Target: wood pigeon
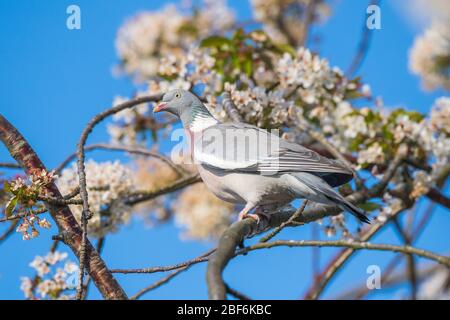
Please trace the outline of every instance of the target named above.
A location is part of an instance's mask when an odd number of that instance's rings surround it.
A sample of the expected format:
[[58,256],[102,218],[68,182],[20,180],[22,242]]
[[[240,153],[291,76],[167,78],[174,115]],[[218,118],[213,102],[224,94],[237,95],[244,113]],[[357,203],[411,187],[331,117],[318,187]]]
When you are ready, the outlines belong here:
[[[343,210],[349,212],[363,222],[370,223],[363,210],[348,201],[332,188],[346,183],[353,178],[353,173],[340,162],[326,158],[298,144],[286,141],[271,133],[255,126],[244,123],[221,123],[212,115],[196,95],[188,91],[175,89],[166,93],[160,103],[154,108],[154,112],[166,111],[175,115],[181,119],[189,144],[191,157],[198,169],[200,176],[210,191],[224,201],[245,205],[238,218],[250,217],[259,221],[259,217],[296,199],[305,199],[324,204],[339,206]],[[256,213],[250,213],[254,208]]]

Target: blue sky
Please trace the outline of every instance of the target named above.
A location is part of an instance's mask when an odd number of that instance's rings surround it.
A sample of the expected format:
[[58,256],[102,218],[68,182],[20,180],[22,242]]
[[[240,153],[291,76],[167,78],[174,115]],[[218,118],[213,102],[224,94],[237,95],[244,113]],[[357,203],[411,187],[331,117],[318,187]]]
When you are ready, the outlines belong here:
[[[126,18],[141,10],[159,9],[166,1],[145,0],[125,1],[88,0],[62,1],[17,0],[0,2],[0,90],[2,97],[0,112],[22,132],[49,168],[56,166],[73,150],[84,126],[92,116],[110,106],[112,99],[115,95],[131,96],[134,87],[129,78],[115,78],[111,71],[117,60],[114,45],[116,31]],[[373,94],[381,96],[387,106],[403,106],[424,112],[428,111],[435,98],[445,94],[441,92],[426,93],[421,90],[418,78],[410,74],[407,65],[407,53],[418,31],[405,18],[398,0],[382,2],[382,29],[375,31],[371,48],[359,73],[365,82],[371,85]],[[254,253],[234,259],[225,271],[225,278],[229,284],[254,298],[278,298],[295,299],[302,295],[311,280],[311,250],[306,248],[291,249],[279,248]],[[107,238],[103,256],[110,268],[147,267],[179,262],[197,256],[215,244],[179,240],[179,230],[171,223],[152,229],[137,220]],[[354,53],[360,34],[367,0],[336,1],[332,18],[325,24],[314,31],[322,40],[312,46],[333,65],[346,69]],[[17,233],[0,245],[0,299],[22,299],[23,295],[19,288],[21,276],[34,274],[28,263],[38,254],[44,256],[51,244],[50,236],[56,232],[54,228],[43,232],[39,238],[26,242]],[[150,299],[188,298],[199,299],[206,298],[205,264],[196,266],[177,277],[170,283],[144,296]],[[373,252],[358,252],[327,290],[324,297],[330,298],[355,284],[365,282],[367,265],[374,264],[385,266],[392,254]],[[444,208],[437,208],[431,222],[417,245],[440,252],[446,252],[449,239],[448,228],[450,217]],[[129,295],[163,276],[162,274],[117,276]],[[80,5],[82,16],[82,30],[71,30],[66,29],[66,7],[71,4]],[[310,227],[285,230],[279,235],[279,239],[309,239],[311,235]],[[242,19],[250,18],[249,4],[245,1],[228,1]],[[392,229],[388,228],[372,241],[400,243]],[[98,126],[89,141],[96,142],[109,140],[104,126]],[[118,154],[90,153],[96,159],[114,159]],[[0,145],[0,161],[10,161],[6,148]],[[323,264],[334,250],[322,249]],[[88,297],[100,298],[98,291],[93,287]],[[393,297],[393,291],[384,291],[379,297]]]

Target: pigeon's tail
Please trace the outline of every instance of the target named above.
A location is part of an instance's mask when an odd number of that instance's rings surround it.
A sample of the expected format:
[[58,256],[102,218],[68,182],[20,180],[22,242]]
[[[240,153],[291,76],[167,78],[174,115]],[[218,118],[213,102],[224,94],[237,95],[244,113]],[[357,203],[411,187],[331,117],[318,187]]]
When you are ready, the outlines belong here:
[[[302,172],[303,173],[298,173],[292,174],[295,178],[313,192],[313,194],[309,194],[309,198],[314,201],[326,203],[330,204],[331,203],[338,205],[341,209],[350,213],[357,218],[362,222],[370,224],[370,221],[363,210],[351,203],[342,196],[337,192],[321,178],[311,174]],[[299,194],[302,194],[301,189],[299,189]],[[306,195],[305,198],[308,198]]]
[[347,211],[357,218],[362,222],[369,224],[370,224],[370,220],[369,219],[366,215],[365,211],[359,208],[342,197],[329,197],[325,194],[326,197],[330,200],[336,203],[345,211]]

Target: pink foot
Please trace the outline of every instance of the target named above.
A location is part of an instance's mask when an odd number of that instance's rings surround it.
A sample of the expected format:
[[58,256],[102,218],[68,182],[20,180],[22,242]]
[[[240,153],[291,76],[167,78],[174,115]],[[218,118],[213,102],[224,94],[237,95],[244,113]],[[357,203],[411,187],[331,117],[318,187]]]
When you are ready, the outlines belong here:
[[251,218],[255,220],[256,220],[257,224],[259,224],[260,220],[260,216],[257,214],[247,213],[239,216],[239,220],[241,220],[247,218]]

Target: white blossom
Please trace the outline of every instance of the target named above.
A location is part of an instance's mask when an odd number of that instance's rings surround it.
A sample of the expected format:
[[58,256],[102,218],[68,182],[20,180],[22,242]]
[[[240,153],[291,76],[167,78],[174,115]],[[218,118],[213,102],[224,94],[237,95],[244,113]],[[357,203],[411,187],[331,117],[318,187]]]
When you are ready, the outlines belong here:
[[[87,187],[89,198],[90,209],[93,213],[93,217],[89,220],[88,227],[88,232],[96,236],[100,236],[108,232],[115,231],[119,225],[127,222],[131,214],[131,208],[121,203],[120,199],[131,192],[135,191],[134,172],[129,168],[119,162],[120,161],[98,163],[92,160],[88,160],[85,165]],[[75,162],[72,167],[63,170],[61,176],[57,181],[57,184],[63,194],[71,192],[78,184],[78,176]],[[71,209],[74,214],[76,219],[80,221],[82,210],[81,206],[70,205]]]
[[409,66],[412,72],[420,76],[421,78],[423,87],[428,90],[433,90],[439,87],[446,89],[450,89],[450,79],[448,71],[450,58],[450,26],[449,21],[436,21],[420,36],[415,41],[409,56]]

